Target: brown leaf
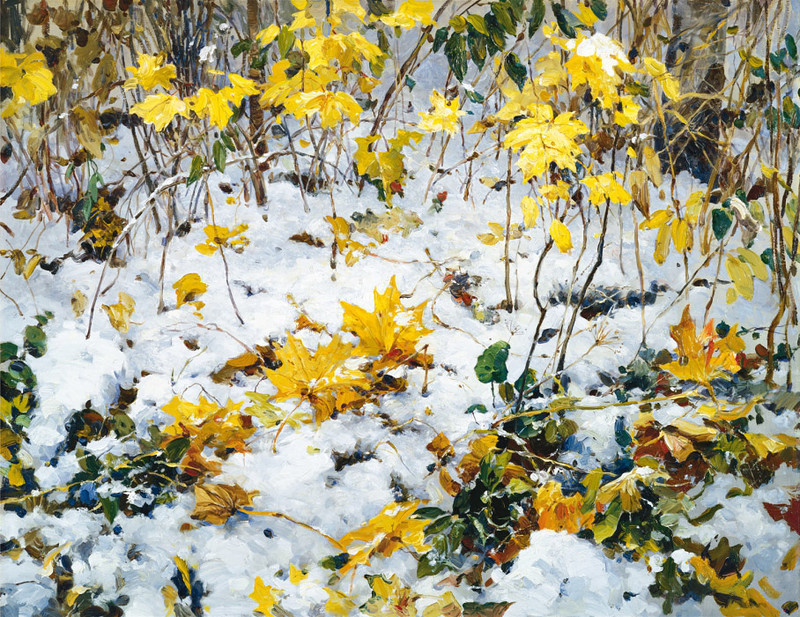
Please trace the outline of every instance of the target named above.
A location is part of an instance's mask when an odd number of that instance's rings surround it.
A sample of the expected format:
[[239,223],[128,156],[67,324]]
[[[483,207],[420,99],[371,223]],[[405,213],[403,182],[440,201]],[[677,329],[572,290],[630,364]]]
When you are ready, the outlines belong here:
[[196,506],[190,518],[197,520],[202,520],[214,524],[223,524],[240,509],[253,506],[252,498],[257,492],[247,492],[238,485],[214,484],[195,485]]
[[469,602],[462,605],[463,617],[502,617],[513,603],[505,602],[491,602],[483,604]]

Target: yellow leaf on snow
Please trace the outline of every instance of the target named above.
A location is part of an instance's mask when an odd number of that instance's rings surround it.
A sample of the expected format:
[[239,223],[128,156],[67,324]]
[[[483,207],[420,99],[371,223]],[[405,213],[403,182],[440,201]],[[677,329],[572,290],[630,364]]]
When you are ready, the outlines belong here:
[[425,543],[424,528],[429,524],[426,520],[411,518],[422,501],[416,500],[410,502],[392,503],[384,507],[382,511],[361,527],[343,536],[340,540],[340,544],[346,547],[357,545],[347,549],[351,559],[342,567],[342,574],[358,565],[367,564],[373,555],[378,554],[388,557],[401,547],[409,547],[420,553],[426,553],[431,547]]
[[340,591],[332,589],[328,587],[323,587],[323,589],[328,595],[328,599],[325,605],[325,610],[327,614],[342,617],[348,617],[356,607],[356,603],[352,601],[348,595]]
[[421,324],[426,302],[407,308],[401,303],[401,296],[394,275],[383,293],[373,290],[374,306],[372,312],[356,305],[345,302],[340,302],[344,310],[343,330],[353,333],[359,338],[359,344],[355,350],[355,354],[367,357],[374,357],[399,363],[409,360],[417,351],[417,345],[421,337],[431,332]]
[[187,303],[196,301],[198,297],[206,292],[208,288],[197,273],[188,273],[179,279],[173,286],[176,292],[177,304],[178,308]]
[[270,617],[275,615],[272,609],[279,601],[279,597],[285,590],[266,585],[260,577],[256,577],[254,584],[254,591],[248,596],[258,604],[254,611],[259,612],[266,617]]
[[191,518],[219,525],[223,524],[240,510],[244,508],[249,508],[253,506],[252,498],[257,492],[249,492],[237,485],[215,484],[206,483],[195,485],[194,490],[196,502]]
[[127,333],[131,324],[131,316],[135,310],[136,302],[131,296],[124,292],[119,292],[118,297],[118,302],[110,305],[101,305],[107,314],[112,327],[122,333]]
[[560,252],[565,253],[569,252],[573,247],[570,230],[567,226],[558,219],[554,219],[550,227],[550,234],[553,240]]
[[297,585],[308,577],[308,573],[298,568],[292,564],[290,564],[289,571],[289,579],[291,584]]

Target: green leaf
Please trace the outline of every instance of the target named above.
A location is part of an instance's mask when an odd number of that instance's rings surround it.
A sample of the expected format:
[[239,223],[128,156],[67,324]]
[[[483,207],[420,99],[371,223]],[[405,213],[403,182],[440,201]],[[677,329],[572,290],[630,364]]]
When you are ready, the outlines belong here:
[[506,56],[504,66],[507,73],[517,86],[521,92],[523,88],[527,77],[527,69],[519,60],[516,54],[512,52]]
[[490,10],[503,30],[510,35],[516,35],[516,24],[510,11],[503,2],[493,2],[490,6]]
[[233,57],[237,57],[243,53],[249,51],[252,46],[252,42],[250,39],[247,39],[236,42],[231,48],[231,53]]
[[482,404],[474,404],[469,406],[465,412],[466,413],[488,413],[486,406]]
[[558,3],[553,3],[552,7],[559,28],[563,34],[570,38],[576,38],[576,32],[574,28],[570,23],[568,16],[575,19],[574,15],[565,9]]
[[164,449],[167,460],[172,463],[176,463],[180,462],[190,447],[190,440],[185,437],[179,437],[169,442]]
[[470,26],[468,27],[467,39],[471,58],[474,64],[481,70],[484,66],[487,55],[487,51],[486,44],[487,38],[482,34]]
[[38,326],[26,326],[24,333],[24,347],[27,353],[36,358],[42,357],[46,351],[46,333]]
[[481,104],[485,101],[485,97],[481,94],[474,90],[466,90],[465,88],[465,93],[468,99],[472,102],[477,104]]
[[462,604],[463,617],[502,617],[512,605],[513,602],[490,602],[486,603],[466,602]]
[[18,357],[19,348],[18,350],[18,346],[10,342],[4,342],[0,344],[0,362],[4,362],[12,358]]
[[437,30],[435,34],[432,49],[434,53],[438,52],[447,39],[448,35],[448,29],[443,27]]
[[491,383],[489,382],[501,383],[506,380],[508,373],[506,364],[509,354],[510,344],[504,341],[500,341],[490,346],[479,356],[474,369],[477,377],[481,383]]
[[446,515],[439,518],[424,528],[424,533],[427,535],[432,535],[440,532],[449,527],[452,520],[451,515]]
[[370,14],[378,17],[389,14],[393,11],[385,5],[379,0],[367,0],[368,10]]
[[715,238],[720,242],[732,225],[732,216],[728,210],[721,208],[719,208],[712,211],[712,227]]
[[483,17],[476,14],[466,16],[467,22],[479,33],[488,36],[489,32],[486,25],[485,20]]
[[227,150],[224,144],[219,140],[217,140],[213,143],[212,150],[213,157],[216,169],[221,172],[224,172],[226,164],[227,154]]
[[694,526],[698,526],[712,519],[715,513],[722,508],[723,508],[723,504],[715,504],[715,505],[704,510],[701,514],[694,518],[687,518],[690,524]]
[[790,34],[786,34],[784,39],[786,48],[789,55],[793,60],[798,60],[798,55],[797,46],[794,38]]
[[528,30],[528,38],[532,37],[542,24],[545,14],[545,5],[543,0],[533,0],[529,19]]
[[231,138],[227,133],[221,132],[220,135],[220,139],[224,145],[229,151],[234,152],[236,149],[234,143]]
[[119,511],[119,503],[117,497],[100,497],[100,500],[104,514],[109,523],[112,524]]
[[769,267],[771,271],[775,272],[775,267],[773,249],[771,248],[767,248],[761,253],[760,257],[763,262]]
[[408,87],[410,91],[414,91],[413,90],[416,85],[416,81],[409,76],[406,76],[405,81],[406,86]]
[[452,34],[447,41],[444,48],[444,52],[451,70],[452,70],[455,77],[459,82],[463,80],[467,70],[466,46],[465,41],[463,36],[459,34]]
[[446,567],[446,562],[431,551],[421,556],[418,562],[416,576],[420,578],[440,573]]
[[446,514],[445,510],[435,507],[420,507],[414,512],[413,517],[419,519],[433,519],[438,518]]
[[202,175],[204,165],[202,157],[198,155],[193,157],[191,164],[190,171],[186,182],[187,186],[188,186],[199,180]]
[[281,30],[277,38],[279,52],[282,58],[286,58],[287,54],[292,50],[295,40],[295,36],[293,32],[289,30],[288,26],[284,25]]
[[617,497],[609,504],[605,512],[603,520],[593,526],[594,538],[597,543],[601,543],[613,535],[616,531],[622,511],[621,500]]
[[592,0],[590,7],[595,16],[601,21],[606,19],[608,15],[607,3],[603,0]]

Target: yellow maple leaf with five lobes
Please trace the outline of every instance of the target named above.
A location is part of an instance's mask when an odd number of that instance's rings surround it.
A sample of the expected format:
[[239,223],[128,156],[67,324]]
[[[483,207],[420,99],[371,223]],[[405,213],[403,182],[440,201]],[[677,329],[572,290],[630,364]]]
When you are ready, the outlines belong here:
[[744,341],[736,335],[738,323],[732,326],[725,337],[717,338],[711,319],[698,335],[688,305],[684,310],[679,324],[670,328],[670,333],[677,346],[678,360],[662,364],[661,368],[668,371],[680,380],[690,380],[710,387],[710,380],[725,375],[724,371],[736,374],[740,369],[735,355],[744,349]]
[[289,97],[285,102],[286,112],[293,113],[296,119],[312,116],[318,112],[322,128],[329,128],[340,124],[345,114],[356,127],[360,121],[361,107],[351,95],[345,92],[332,92],[325,89],[311,92],[299,92]]
[[180,98],[176,96],[164,93],[150,95],[141,102],[136,104],[131,108],[131,112],[139,116],[149,123],[153,124],[156,131],[161,131],[173,120],[176,115],[180,115],[186,118],[189,118],[189,106]]
[[617,203],[621,205],[628,205],[631,201],[631,196],[621,183],[622,176],[619,172],[615,171],[593,176],[587,176],[582,181],[590,191],[589,197],[589,201],[593,204],[598,206],[604,203],[606,199],[613,203]]
[[126,70],[134,75],[126,81],[123,86],[126,89],[131,89],[139,85],[148,92],[160,84],[166,90],[172,89],[171,80],[176,78],[176,67],[172,64],[162,64],[167,57],[163,52],[157,55],[152,55],[144,53],[139,54],[137,60],[138,67],[134,66],[127,66]]
[[9,87],[12,91],[14,102],[19,103],[26,102],[31,105],[36,105],[43,102],[58,91],[52,82],[54,74],[47,68],[44,55],[40,52],[25,54],[10,53],[0,48],[0,87]]
[[459,96],[448,102],[446,98],[435,89],[430,96],[430,101],[433,107],[433,112],[419,112],[421,119],[418,125],[420,129],[429,132],[445,131],[450,134],[454,134],[458,131],[459,119],[460,116],[466,115],[465,111],[459,109]]
[[353,354],[353,345],[343,342],[339,335],[334,336],[327,345],[318,347],[312,355],[299,338],[289,335],[286,344],[274,352],[282,364],[278,369],[268,371],[268,377],[278,391],[273,396],[273,400],[282,401],[297,399],[308,401],[314,410],[315,419],[318,424],[332,416],[335,411],[343,411],[345,406],[355,406],[364,400],[358,391],[369,389],[370,380],[362,372],[345,367],[345,363]]
[[260,577],[256,577],[254,584],[254,590],[248,597],[255,601],[258,606],[253,610],[267,617],[275,615],[272,609],[279,601],[279,597],[285,590],[266,585]]
[[118,297],[118,302],[110,305],[103,304],[102,307],[106,312],[112,327],[122,333],[127,333],[131,324],[131,316],[135,310],[136,302],[131,296],[124,292],[119,292]]
[[395,363],[401,363],[410,359],[417,352],[416,347],[421,337],[432,331],[422,326],[422,316],[427,302],[408,308],[404,307],[396,283],[396,277],[393,276],[383,294],[374,289],[374,309],[370,311],[353,304],[342,301],[341,304],[344,309],[343,329],[359,337],[359,344],[353,353],[366,357],[375,357]]
[[356,544],[347,551],[350,556],[349,561],[341,568],[342,574],[359,565],[368,565],[370,557],[379,554],[387,558],[401,547],[413,548],[417,553],[426,553],[432,546],[425,544],[424,528],[429,524],[426,520],[411,518],[418,506],[424,502],[418,499],[410,502],[392,503],[386,506],[375,517],[358,529],[350,532],[341,538],[340,544],[346,547]]
[[428,25],[433,24],[432,14],[434,6],[432,1],[406,0],[395,12],[380,17],[379,20],[390,27],[397,27],[407,30],[414,28],[418,23],[422,25]]
[[559,167],[576,171],[576,161],[581,149],[575,140],[578,136],[588,132],[588,128],[582,121],[574,119],[573,111],[562,113],[554,118],[552,108],[548,105],[530,105],[531,116],[518,122],[514,129],[507,134],[504,140],[504,148],[510,148],[515,152],[521,150],[518,165],[522,171],[526,182],[544,172],[552,162]]

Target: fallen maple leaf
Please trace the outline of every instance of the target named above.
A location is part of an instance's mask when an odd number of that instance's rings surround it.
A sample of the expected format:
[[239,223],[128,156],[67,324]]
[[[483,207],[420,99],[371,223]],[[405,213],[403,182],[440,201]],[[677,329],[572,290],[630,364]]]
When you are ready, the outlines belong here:
[[194,486],[196,502],[194,510],[191,515],[192,519],[205,521],[217,525],[223,524],[232,516],[237,513],[240,509],[253,506],[252,498],[257,492],[249,492],[237,485],[215,484],[206,483]]
[[106,312],[112,326],[118,331],[122,333],[127,333],[131,324],[131,316],[135,310],[136,302],[131,296],[124,292],[119,292],[118,297],[118,302],[114,304],[108,305],[103,304],[102,307]]

